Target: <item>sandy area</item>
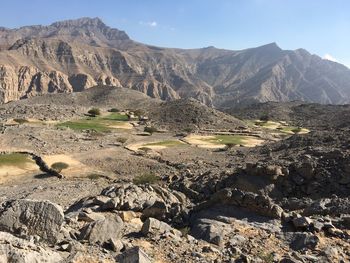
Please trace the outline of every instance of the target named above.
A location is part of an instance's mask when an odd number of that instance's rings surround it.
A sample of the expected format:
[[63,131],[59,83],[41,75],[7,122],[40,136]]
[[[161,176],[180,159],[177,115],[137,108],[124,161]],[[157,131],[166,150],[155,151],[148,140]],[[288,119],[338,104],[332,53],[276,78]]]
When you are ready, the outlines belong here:
[[113,125],[109,125],[107,126],[111,128],[122,129],[133,129],[134,126],[128,122],[118,122],[120,123],[116,123]]
[[217,149],[225,147],[225,145],[223,144],[218,144],[212,143],[206,140],[213,139],[215,139],[215,136],[195,135],[190,135],[186,137],[183,140],[190,144],[192,144],[202,148],[212,148]]
[[22,167],[14,166],[0,166],[0,183],[3,183],[8,181],[12,181],[15,179],[13,178],[15,175],[17,180],[18,178],[16,177],[23,175],[31,174],[39,172],[39,170],[38,166],[34,163],[27,163],[26,165]]
[[88,173],[86,172],[91,171],[91,169],[73,157],[69,155],[62,154],[59,154],[55,155],[49,155],[43,156],[44,161],[50,166],[54,163],[59,162],[63,162],[68,164],[70,166],[66,169],[65,169],[61,172],[64,176],[69,177],[81,176],[84,173]]
[[[192,144],[202,148],[211,148],[218,149],[226,147],[226,145],[224,144],[219,144],[208,141],[208,140],[213,139],[215,139],[215,136],[195,135],[190,135],[183,139],[190,144]],[[242,141],[242,145],[246,147],[254,147],[260,145],[264,142],[264,140],[253,137],[246,136]]]

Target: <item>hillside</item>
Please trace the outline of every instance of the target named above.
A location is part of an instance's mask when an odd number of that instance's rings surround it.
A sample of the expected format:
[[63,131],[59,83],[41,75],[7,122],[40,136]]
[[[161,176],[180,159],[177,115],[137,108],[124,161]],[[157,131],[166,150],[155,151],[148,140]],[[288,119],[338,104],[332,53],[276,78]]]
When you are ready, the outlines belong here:
[[99,18],[83,18],[79,19],[57,22],[47,26],[29,26],[16,29],[0,29],[0,103],[36,96],[37,94],[78,92],[99,84],[123,87],[140,91],[151,97],[166,100],[172,100],[180,98],[194,98],[210,106],[222,108],[235,104],[243,104],[255,102],[300,100],[309,102],[341,104],[350,102],[350,70],[343,65],[325,60],[302,49],[293,51],[283,50],[274,43],[255,48],[237,51],[223,50],[212,47],[188,50],[155,47],[132,41],[125,32],[108,27]]

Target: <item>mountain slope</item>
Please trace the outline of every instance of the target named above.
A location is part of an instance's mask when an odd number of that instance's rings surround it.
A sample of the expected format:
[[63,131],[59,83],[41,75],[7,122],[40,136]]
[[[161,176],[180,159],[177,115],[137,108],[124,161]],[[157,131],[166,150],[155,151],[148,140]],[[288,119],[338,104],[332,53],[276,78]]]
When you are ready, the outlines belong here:
[[223,109],[234,104],[257,102],[301,100],[312,102],[341,104],[350,102],[350,70],[340,64],[324,60],[301,49],[293,51],[282,50],[274,43],[259,47],[239,51],[221,50],[212,47],[188,50],[163,48],[146,45],[131,40],[125,32],[108,27],[99,18],[82,18],[80,19],[57,22],[47,26],[32,26],[15,29],[0,29],[0,103],[35,96],[39,94],[82,91],[97,84],[120,86],[140,91],[151,97],[167,100],[182,98],[194,98],[208,105]]

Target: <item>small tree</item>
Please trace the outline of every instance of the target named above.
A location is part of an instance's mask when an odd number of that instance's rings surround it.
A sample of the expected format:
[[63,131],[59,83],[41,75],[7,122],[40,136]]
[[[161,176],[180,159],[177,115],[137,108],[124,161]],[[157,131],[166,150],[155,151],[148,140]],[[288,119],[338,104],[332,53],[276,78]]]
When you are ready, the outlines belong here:
[[88,113],[89,114],[93,116],[97,116],[101,114],[100,109],[98,108],[93,108],[89,110]]
[[147,173],[137,176],[133,179],[133,183],[137,185],[151,184],[155,184],[159,182],[160,178],[154,174],[152,173]]
[[260,121],[266,122],[270,120],[268,119],[270,119],[268,114],[266,113],[260,116]]
[[53,163],[51,166],[51,168],[59,173],[62,173],[60,172],[64,169],[66,169],[70,166],[66,163],[62,162],[55,162],[57,163]]
[[233,148],[236,144],[232,143],[227,143],[224,145],[226,145],[225,149],[228,151]]
[[123,137],[119,137],[115,140],[118,142],[124,144],[127,140],[127,138]]
[[145,127],[144,130],[144,132],[149,132],[147,133],[154,134],[152,133],[157,132],[157,128],[156,128],[152,126],[148,126],[150,127]]
[[13,121],[19,124],[27,123],[28,121],[28,120],[21,118],[17,118],[13,119]]

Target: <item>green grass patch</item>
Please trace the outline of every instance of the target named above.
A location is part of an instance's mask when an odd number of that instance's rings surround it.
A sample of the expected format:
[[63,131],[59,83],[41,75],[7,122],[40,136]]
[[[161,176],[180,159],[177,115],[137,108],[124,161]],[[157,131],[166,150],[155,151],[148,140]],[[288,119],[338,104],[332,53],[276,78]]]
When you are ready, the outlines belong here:
[[97,132],[108,132],[113,130],[114,128],[108,126],[116,125],[121,124],[119,125],[124,125],[125,123],[121,121],[127,121],[128,117],[125,115],[117,113],[112,113],[106,116],[92,117],[83,118],[85,119],[68,121],[57,124],[58,127],[66,127],[76,131],[89,130],[93,130]]
[[160,178],[154,174],[152,173],[148,173],[144,174],[137,176],[133,179],[133,183],[137,185],[150,184],[155,184],[159,182]]
[[226,144],[233,145],[239,145],[244,143],[244,140],[248,139],[247,136],[235,135],[217,135],[213,138],[203,139],[203,141],[206,141],[215,144],[223,144],[228,145]]
[[26,154],[15,153],[11,153],[9,154],[4,154],[0,155],[0,167],[3,166],[15,166],[21,168],[25,168],[27,164],[35,162],[30,158],[30,156]]
[[185,145],[185,144],[179,141],[175,140],[166,140],[164,141],[163,141],[151,143],[144,144],[144,146],[164,146],[168,147],[177,146],[181,146]]
[[96,118],[99,119],[105,120],[122,121],[128,121],[128,117],[127,115],[113,112],[113,113],[110,114],[106,116]]
[[66,127],[76,131],[89,130],[93,130],[97,132],[107,132],[111,130],[112,129],[107,127],[107,126],[100,123],[95,122],[87,120],[78,120],[76,121],[69,121],[61,123],[60,123],[56,126],[61,127]]

